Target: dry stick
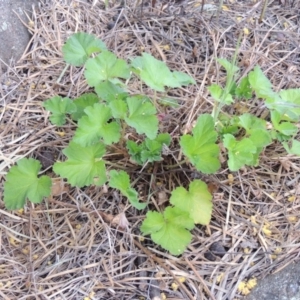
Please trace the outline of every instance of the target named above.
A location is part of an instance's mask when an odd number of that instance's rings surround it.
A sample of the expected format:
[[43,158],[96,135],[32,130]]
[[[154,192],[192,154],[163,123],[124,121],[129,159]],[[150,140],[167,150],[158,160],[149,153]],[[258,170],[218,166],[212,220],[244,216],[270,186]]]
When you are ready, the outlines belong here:
[[216,300],[214,296],[210,291],[207,286],[205,282],[202,278],[198,273],[195,268],[187,258],[185,258],[185,260],[194,273],[195,275],[199,280],[202,284],[206,294],[210,297],[211,300]]
[[266,9],[268,4],[268,0],[265,0],[263,6],[263,10],[262,8],[261,14],[259,19],[259,23],[261,23],[264,17]]
[[164,269],[172,276],[174,280],[184,291],[189,298],[190,300],[194,300],[195,299],[190,292],[186,287],[186,286],[181,283],[173,273],[170,269],[163,261],[163,260],[157,257],[146,248],[137,241],[135,240],[133,240],[135,245],[139,248],[151,259],[158,264]]

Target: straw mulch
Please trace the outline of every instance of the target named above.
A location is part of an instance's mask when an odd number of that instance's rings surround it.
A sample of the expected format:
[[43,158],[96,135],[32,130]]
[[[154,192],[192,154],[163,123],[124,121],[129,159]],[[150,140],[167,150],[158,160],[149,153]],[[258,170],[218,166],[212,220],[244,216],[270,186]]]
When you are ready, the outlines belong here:
[[[162,293],[169,299],[242,299],[237,287],[241,281],[253,277],[261,278],[269,273],[281,269],[300,256],[300,239],[299,158],[285,154],[283,147],[275,143],[266,149],[257,168],[245,168],[231,175],[225,164],[215,176],[203,176],[188,165],[166,172],[161,163],[139,170],[116,150],[109,159],[126,167],[143,201],[150,200],[150,209],[163,209],[172,189],[180,185],[187,187],[190,179],[199,178],[206,181],[214,194],[214,209],[211,223],[208,227],[198,226],[193,232],[193,241],[182,256],[175,258],[147,239],[141,242],[139,228],[146,212],[136,211],[116,192],[105,187],[71,188],[66,185],[54,196],[39,205],[27,204],[23,211],[7,211],[1,201],[0,220],[1,236],[0,277],[0,299],[149,299],[160,299]],[[195,78],[198,84],[173,91],[172,96],[180,101],[180,108],[159,108],[166,118],[162,121],[161,130],[170,132],[176,139],[181,133],[189,130],[200,113],[211,112],[212,100],[205,86],[214,82],[225,83],[225,73],[215,61],[216,57],[232,59],[239,34],[243,33],[238,58],[242,76],[259,64],[276,89],[300,87],[299,27],[300,4],[296,1],[282,5],[270,0],[263,23],[257,23],[261,10],[261,4],[248,1],[224,1],[225,7],[218,13],[213,3],[207,3],[201,14],[201,2],[187,1],[165,8],[157,1],[154,10],[136,3],[128,3],[126,9],[109,0],[110,9],[105,10],[101,0],[93,2],[67,1],[44,2],[27,25],[33,36],[25,54],[1,76],[1,107],[0,160],[1,192],[7,169],[23,157],[33,157],[42,160],[44,172],[52,176],[51,164],[57,159],[63,159],[61,151],[68,143],[74,131],[74,124],[70,123],[60,128],[51,125],[41,103],[55,95],[76,97],[89,90],[84,78],[82,69],[70,67],[65,70],[61,49],[66,39],[74,32],[83,31],[97,35],[121,58],[136,57],[145,51],[166,62],[171,69],[186,72]],[[174,164],[181,154],[175,141],[169,149],[165,164]],[[258,116],[264,112],[260,102],[251,101],[245,105]],[[123,231],[116,226],[125,215],[129,223],[127,230]],[[140,86],[132,81],[131,93],[139,92]],[[239,113],[236,106],[232,113]],[[150,95],[152,90],[143,89]],[[182,276],[186,282],[179,281]]]

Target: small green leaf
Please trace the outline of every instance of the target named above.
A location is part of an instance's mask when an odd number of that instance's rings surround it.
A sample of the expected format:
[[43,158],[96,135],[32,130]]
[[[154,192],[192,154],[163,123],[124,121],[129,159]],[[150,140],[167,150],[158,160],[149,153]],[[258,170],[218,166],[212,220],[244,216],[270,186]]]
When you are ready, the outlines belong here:
[[211,95],[214,99],[215,100],[219,102],[221,102],[221,98],[223,91],[221,87],[217,84],[213,84],[209,86],[208,89],[210,91]]
[[41,165],[39,161],[32,159],[23,158],[17,162],[17,165],[10,168],[10,169],[6,176],[6,181],[4,184],[4,199],[5,207],[12,210],[19,209],[23,207],[27,198],[34,203],[40,203],[44,197],[48,197],[50,195],[52,182],[49,176],[44,176],[38,177],[38,173],[41,169]]
[[128,152],[133,160],[140,165],[142,165],[145,161],[142,160],[141,155],[142,152],[144,148],[144,144],[139,145],[134,142],[130,140],[128,140],[126,144],[126,145]]
[[191,233],[188,231],[194,228],[193,220],[189,216],[189,214],[175,207],[167,207],[163,213],[148,211],[146,218],[143,222],[140,228],[142,232],[146,235],[150,234],[153,241],[174,255],[179,255],[183,253],[191,241],[192,237]]
[[55,125],[60,126],[64,125],[66,120],[66,114],[70,114],[76,112],[76,106],[71,99],[67,98],[63,98],[59,96],[56,96],[44,102],[43,106],[52,113],[50,117],[50,121]]
[[233,135],[229,134],[225,134],[223,140],[224,145],[228,150],[228,154],[229,158],[228,163],[229,169],[232,171],[236,171],[238,170],[245,165],[254,165],[256,161],[257,160],[253,157],[257,152],[257,148],[249,138],[245,138],[240,141],[237,141]]
[[241,81],[239,85],[235,90],[235,95],[239,98],[247,99],[247,100],[252,98],[252,94],[253,92],[249,82],[248,75],[241,80]]
[[172,71],[174,72],[172,73],[175,80],[178,84],[179,88],[181,86],[185,86],[191,84],[196,84],[195,80],[189,75],[185,73],[176,71]]
[[227,60],[226,59],[218,58],[217,60],[219,64],[223,66],[225,69],[228,75],[237,73],[239,70],[239,68]]
[[119,124],[115,122],[108,123],[112,116],[111,109],[103,104],[96,103],[93,107],[87,107],[84,111],[86,115],[81,118],[78,123],[78,127],[75,133],[73,141],[83,146],[88,146],[98,142],[101,137],[106,145],[110,145],[110,144],[118,142],[120,138],[120,131],[121,129]]
[[289,154],[297,155],[300,156],[300,142],[296,140],[292,140],[292,145],[290,148],[287,142],[284,142],[282,143],[284,147]]
[[118,85],[113,83],[109,80],[107,81],[103,81],[96,85],[95,90],[98,96],[102,99],[109,103],[111,101],[119,99],[119,100],[126,99],[124,98],[128,97],[128,93],[122,88]]
[[63,153],[69,158],[64,162],[56,162],[53,167],[54,172],[64,178],[67,178],[68,182],[73,186],[81,187],[88,186],[92,184],[101,185],[107,181],[106,174],[105,164],[102,158],[105,153],[105,145],[101,143],[98,143],[95,145],[84,147],[71,141],[68,147],[63,150]]
[[274,98],[278,97],[276,93],[273,91],[271,83],[269,80],[258,66],[256,66],[253,71],[249,72],[248,79],[250,84],[252,88],[255,92],[258,97],[265,98]]
[[132,61],[132,65],[138,72],[140,77],[148,86],[157,91],[164,92],[164,88],[167,84],[168,87],[173,77],[171,72],[164,62],[160,61],[156,59],[151,55],[147,53],[143,53],[141,57],[137,57]]
[[190,183],[189,190],[188,191],[182,187],[179,187],[172,191],[172,194],[170,199],[170,203],[181,210],[186,211],[193,220],[194,223],[197,224],[208,225],[210,221],[211,217],[213,204],[212,203],[212,197],[207,187],[206,183],[200,180],[195,180]]
[[299,121],[300,115],[300,89],[288,89],[286,90],[281,90],[279,94],[281,98],[281,102],[274,103],[274,107],[277,111],[281,113],[282,116],[287,116],[292,121]]
[[145,203],[140,203],[138,198],[138,194],[135,189],[131,188],[130,185],[130,179],[128,174],[124,171],[117,172],[116,170],[112,170],[109,174],[110,174],[109,186],[116,189],[120,190],[123,195],[128,198],[129,202],[137,209],[143,209],[148,205]]
[[171,108],[176,108],[180,107],[180,103],[179,105],[178,100],[172,98],[164,97],[158,100],[158,101],[161,105],[166,106],[173,107]]
[[278,132],[286,136],[293,136],[297,134],[298,130],[297,126],[289,122],[282,122],[282,118],[281,114],[277,111],[271,111],[271,120],[274,127]]
[[129,68],[127,64],[124,60],[117,58],[112,52],[108,51],[103,51],[102,53],[98,54],[95,58],[91,58],[87,60],[86,64],[85,77],[90,87],[96,87],[101,81],[105,81],[111,79],[117,78],[122,78],[126,79],[130,77],[130,72]]
[[158,135],[155,139],[157,141],[162,145],[164,145],[169,146],[171,142],[171,138],[170,134],[166,133],[162,133]]
[[108,105],[111,109],[112,114],[114,118],[121,119],[125,119],[126,115],[128,111],[128,108],[126,102],[123,100],[112,100]]
[[253,129],[249,138],[257,148],[263,148],[271,144],[272,142],[272,140],[271,133],[265,129]]
[[218,102],[228,105],[232,103],[233,101],[232,95],[229,93],[228,92],[225,96],[225,91],[223,91],[223,90],[220,86],[216,84],[212,84],[212,85],[208,87],[208,89],[210,92],[213,98]]
[[194,84],[195,82],[193,78],[186,74],[181,72],[171,72],[165,63],[156,59],[151,55],[147,53],[143,53],[142,57],[138,57],[133,60],[132,63],[134,70],[147,85],[153,89],[157,91],[164,92],[166,86],[176,88],[174,87],[179,87],[193,83]]
[[142,144],[143,145],[141,153],[141,158],[143,162],[149,161],[147,162],[161,161],[163,157],[161,157],[163,145],[169,146],[170,142],[171,142],[171,138],[169,134],[165,133],[166,134],[160,134],[153,140],[151,140],[147,138],[145,140]]
[[268,145],[270,145],[272,141],[271,132],[267,130],[266,121],[262,119],[258,118],[252,114],[246,113],[239,117],[239,124],[245,129],[247,134],[249,138],[258,149],[262,149]]
[[83,94],[79,97],[77,98],[72,102],[75,104],[76,108],[76,112],[72,113],[71,116],[74,121],[78,121],[82,116],[87,115],[84,113],[84,109],[85,109],[89,106],[93,106],[94,104],[99,102],[99,100],[98,96],[92,93],[85,93],[87,94]]
[[181,136],[180,143],[183,152],[188,158],[198,171],[200,171],[206,174],[214,173],[220,168],[219,155],[219,147],[215,144],[217,139],[217,133],[214,128],[214,124],[212,116],[205,114],[199,116],[195,127],[192,132],[194,136],[188,135]]
[[141,153],[141,158],[143,162],[149,161],[147,162],[161,161],[162,159],[161,154],[162,148],[162,144],[159,142],[155,140],[151,140],[147,138],[146,138],[144,143],[145,146]]
[[100,52],[106,49],[105,44],[94,36],[83,32],[79,32],[74,34],[68,39],[63,47],[63,52],[64,60],[68,63],[75,66],[79,66],[83,65],[91,54],[96,52]]
[[141,96],[132,96],[134,97],[127,98],[127,102],[129,110],[129,115],[125,119],[126,123],[134,128],[140,134],[145,134],[148,138],[153,139],[157,136],[158,128],[158,120],[156,116],[156,110],[153,104],[149,101],[147,97]]
[[249,113],[246,113],[240,116],[239,117],[239,124],[246,130],[247,134],[251,134],[252,130],[256,129],[260,129],[265,130],[266,128],[266,121],[255,116]]

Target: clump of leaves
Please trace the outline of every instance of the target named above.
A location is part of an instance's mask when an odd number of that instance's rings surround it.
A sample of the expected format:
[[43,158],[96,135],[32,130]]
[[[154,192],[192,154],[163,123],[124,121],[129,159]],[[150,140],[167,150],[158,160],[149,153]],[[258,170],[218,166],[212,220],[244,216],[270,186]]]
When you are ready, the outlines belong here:
[[[111,145],[115,144],[127,151],[132,160],[141,166],[150,163],[163,161],[163,147],[168,147],[172,141],[169,133],[160,132],[157,103],[173,106],[177,104],[171,99],[166,97],[166,89],[175,88],[196,83],[191,76],[181,72],[172,72],[166,64],[145,53],[127,62],[108,50],[102,41],[91,35],[84,33],[76,33],[69,38],[63,47],[63,55],[66,62],[71,65],[84,68],[84,75],[87,83],[96,93],[86,93],[75,99],[56,96],[44,102],[44,106],[50,113],[50,122],[59,127],[70,121],[78,125],[68,146],[62,151],[65,157],[65,161],[56,161],[52,170],[72,185],[80,188],[91,185],[102,185],[107,183],[110,188],[117,189],[129,202],[135,208],[141,210],[146,208],[148,204],[140,201],[137,191],[131,186],[129,174],[108,160]],[[298,129],[296,125],[300,117],[300,90],[296,89],[274,92],[271,84],[260,68],[256,67],[237,84],[239,67],[224,59],[217,59],[227,72],[227,80],[224,87],[214,83],[208,88],[215,102],[211,115],[207,114],[200,115],[191,133],[181,136],[179,141],[182,152],[190,163],[199,171],[206,174],[216,173],[221,165],[219,158],[221,143],[227,150],[228,166],[231,171],[236,171],[246,165],[253,166],[258,165],[260,153],[275,140],[281,141],[288,153],[300,155],[300,142],[295,139]],[[170,205],[160,212],[148,211],[141,227],[142,234],[151,236],[152,240],[175,255],[182,254],[192,239],[191,230],[198,224],[206,225],[210,222],[212,211],[212,196],[205,183],[200,180],[192,180],[187,191],[184,187],[177,187],[171,192]],[[41,166],[37,160],[24,158],[9,170],[4,187],[4,201],[7,209],[17,209],[24,206],[26,199],[38,204],[51,193],[51,178],[45,175],[38,177]],[[269,120],[257,117],[248,112],[233,117],[223,112],[223,107],[237,102],[244,103],[255,97],[264,99],[264,105],[269,111]],[[154,90],[154,97],[141,94],[132,96],[129,91],[131,76],[136,76],[145,84]],[[127,138],[128,130],[132,134]]]

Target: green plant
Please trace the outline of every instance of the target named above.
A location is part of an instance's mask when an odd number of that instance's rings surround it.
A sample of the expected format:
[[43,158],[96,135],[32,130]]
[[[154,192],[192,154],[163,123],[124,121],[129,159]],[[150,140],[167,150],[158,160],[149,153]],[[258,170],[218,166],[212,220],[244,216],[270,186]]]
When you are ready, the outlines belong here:
[[[95,93],[86,93],[74,100],[57,96],[44,102],[44,107],[51,112],[50,121],[57,126],[62,126],[68,121],[77,122],[77,127],[67,148],[62,151],[67,160],[54,162],[53,171],[74,186],[79,187],[108,184],[110,188],[118,189],[136,209],[145,209],[148,203],[140,202],[137,191],[130,185],[130,176],[123,167],[110,161],[108,155],[113,143],[125,152],[126,148],[132,160],[144,167],[147,163],[163,161],[163,149],[171,144],[172,140],[170,134],[159,132],[158,105],[179,105],[166,96],[166,88],[176,88],[196,82],[186,73],[170,71],[166,64],[145,53],[130,62],[117,58],[112,52],[108,51],[104,43],[93,36],[85,33],[76,33],[69,38],[63,48],[65,62],[74,66],[84,66],[84,75],[89,86],[95,89]],[[237,84],[238,73],[239,69],[232,63],[224,59],[218,59],[219,63],[224,67],[227,73],[227,80],[224,87],[214,84],[208,88],[215,102],[211,115],[207,114],[200,115],[191,133],[181,136],[179,143],[186,159],[178,163],[190,162],[197,170],[207,174],[214,174],[221,166],[219,159],[220,150],[219,143],[223,143],[228,155],[228,166],[231,171],[236,171],[245,165],[256,166],[261,152],[274,140],[280,141],[289,153],[300,155],[300,142],[292,138],[298,133],[295,123],[299,121],[300,113],[300,90],[286,90],[275,94],[269,81],[258,66]],[[187,191],[184,187],[177,187],[171,192],[170,205],[161,212],[148,211],[141,227],[142,234],[150,234],[152,240],[175,255],[181,254],[190,242],[192,237],[190,232],[196,224],[209,225],[212,212],[212,196],[206,184],[200,180],[192,180]],[[9,170],[4,187],[4,201],[7,209],[17,209],[22,207],[27,199],[34,203],[38,203],[51,194],[51,179],[48,175],[38,176],[41,165],[37,160],[24,158]],[[270,114],[269,122],[248,112],[238,116],[227,115],[224,108],[236,101],[243,103],[252,98],[255,92],[256,97],[264,99],[264,104]],[[142,82],[154,90],[152,97],[143,94],[131,95],[129,91],[130,81],[133,76],[137,76]],[[130,130],[131,138],[126,137]],[[14,193],[17,186],[19,193]]]

